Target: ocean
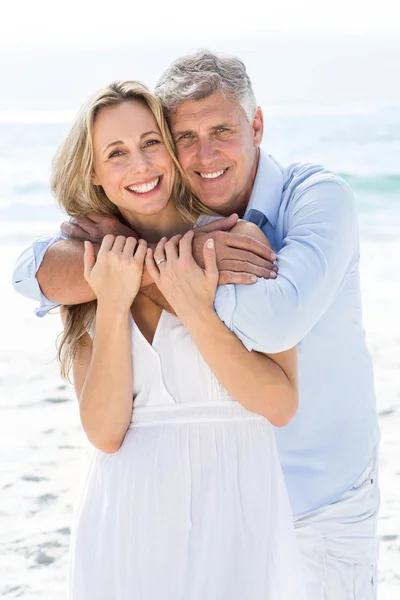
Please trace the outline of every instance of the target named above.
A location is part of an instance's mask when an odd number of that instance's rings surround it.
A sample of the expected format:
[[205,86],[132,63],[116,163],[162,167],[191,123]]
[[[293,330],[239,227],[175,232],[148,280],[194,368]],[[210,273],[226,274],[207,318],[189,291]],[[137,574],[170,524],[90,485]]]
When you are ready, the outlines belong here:
[[[68,129],[73,111],[0,111],[0,112],[0,286],[2,306],[0,313],[0,440],[2,460],[0,466],[0,597],[61,600],[64,595],[72,507],[88,446],[79,424],[77,404],[71,386],[60,379],[55,358],[55,340],[61,329],[59,317],[55,314],[41,320],[33,315],[34,303],[16,294],[11,285],[11,271],[16,258],[34,239],[54,232],[65,217],[56,207],[48,186],[50,162],[55,151]],[[283,164],[299,161],[320,163],[340,174],[353,188],[357,201],[360,225],[362,258],[361,267],[365,329],[375,368],[378,411],[382,433],[381,460],[382,505],[379,524],[381,551],[379,574],[381,600],[393,600],[400,597],[400,371],[400,327],[398,314],[400,302],[400,106],[392,103],[312,105],[302,102],[301,106],[288,103],[264,106],[265,130],[263,147]]]

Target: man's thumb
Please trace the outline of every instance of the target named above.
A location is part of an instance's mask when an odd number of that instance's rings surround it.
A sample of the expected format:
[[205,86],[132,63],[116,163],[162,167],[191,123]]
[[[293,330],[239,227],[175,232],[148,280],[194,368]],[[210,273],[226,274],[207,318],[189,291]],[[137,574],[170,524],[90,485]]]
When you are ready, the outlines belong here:
[[235,226],[238,220],[238,215],[235,213],[227,217],[221,219],[217,219],[201,227],[202,232],[227,231],[228,231]]
[[211,238],[205,242],[203,249],[204,266],[207,274],[218,274],[217,262],[216,261],[216,256],[214,240]]

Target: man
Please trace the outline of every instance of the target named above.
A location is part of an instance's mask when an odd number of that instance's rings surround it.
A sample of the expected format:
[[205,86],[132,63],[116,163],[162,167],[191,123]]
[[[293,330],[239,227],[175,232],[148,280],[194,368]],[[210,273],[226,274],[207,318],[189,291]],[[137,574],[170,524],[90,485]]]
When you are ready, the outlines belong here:
[[[361,323],[358,229],[354,199],[350,189],[338,176],[315,164],[296,164],[283,168],[260,148],[263,135],[263,114],[257,103],[243,63],[235,58],[220,58],[206,51],[177,60],[163,75],[155,90],[162,101],[176,144],[179,159],[191,186],[203,203],[225,217],[234,213],[257,224],[266,235],[278,257],[279,275],[268,260],[261,263],[246,239],[215,228],[229,229],[236,217],[212,224],[206,235],[197,229],[194,250],[195,257],[207,237],[215,237],[221,283],[250,283],[250,274],[260,276],[255,284],[220,286],[214,305],[220,317],[226,321],[248,349],[274,354],[297,345],[299,365],[299,412],[290,424],[275,432],[299,541],[305,562],[310,600],[363,600],[376,597],[376,568],[378,552],[376,525],[379,502],[377,455],[379,436],[376,415],[372,367]],[[55,242],[51,238],[37,242],[21,256],[14,271],[14,285],[19,292],[40,300],[39,314],[43,314],[56,303],[75,304],[93,299],[82,275],[82,242],[74,241]],[[106,233],[133,234],[116,221],[92,215],[62,226],[67,235],[100,241]],[[145,275],[142,291],[162,302]]]

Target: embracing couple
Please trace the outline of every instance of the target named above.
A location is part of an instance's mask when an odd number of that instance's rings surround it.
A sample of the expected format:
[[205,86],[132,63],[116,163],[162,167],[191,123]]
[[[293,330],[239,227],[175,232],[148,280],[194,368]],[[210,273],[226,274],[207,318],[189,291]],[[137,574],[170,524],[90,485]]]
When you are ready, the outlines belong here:
[[68,596],[70,600],[370,600],[376,597],[378,484],[377,463],[378,433],[372,367],[361,322],[358,233],[355,203],[350,189],[337,175],[316,164],[296,164],[284,168],[261,148],[264,120],[242,61],[202,52],[176,60],[160,79],[154,95],[136,81],[116,82],[97,93],[81,110],[53,163],[52,188],[59,204],[72,217],[58,237],[38,240],[19,258],[14,271],[14,287],[20,292],[39,301],[39,316],[60,304],[64,329],[58,352],[64,377],[72,370],[82,424],[93,449],[72,529]]

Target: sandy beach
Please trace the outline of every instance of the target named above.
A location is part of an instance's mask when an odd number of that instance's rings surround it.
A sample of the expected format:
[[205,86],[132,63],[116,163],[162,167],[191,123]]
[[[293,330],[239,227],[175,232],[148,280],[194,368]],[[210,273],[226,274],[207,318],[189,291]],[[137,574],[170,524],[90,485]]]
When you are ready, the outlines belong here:
[[[61,329],[59,317],[55,314],[39,320],[33,313],[34,304],[16,294],[10,285],[12,264],[27,244],[24,240],[14,241],[3,235],[0,251],[1,268],[0,285],[2,304],[0,327],[3,342],[0,347],[0,430],[1,448],[0,479],[1,497],[0,520],[0,597],[9,599],[23,597],[32,600],[60,600],[64,599],[72,508],[84,467],[88,444],[80,426],[77,404],[72,388],[61,380],[55,358],[55,338]],[[397,261],[400,251],[400,243],[396,237],[396,223],[392,223],[393,231],[385,227],[385,235],[371,236],[365,225],[362,243],[362,283],[364,303],[364,324],[375,367],[377,401],[382,437],[380,458],[382,503],[379,524],[381,555],[379,570],[379,600],[394,600],[400,597],[400,439],[398,433],[400,429],[400,332],[398,313],[400,294],[400,272]]]

